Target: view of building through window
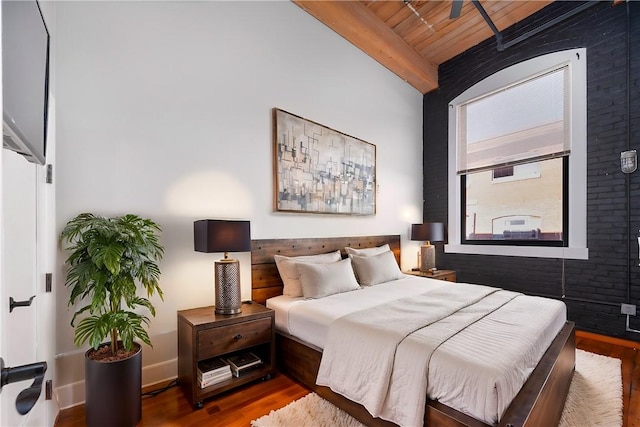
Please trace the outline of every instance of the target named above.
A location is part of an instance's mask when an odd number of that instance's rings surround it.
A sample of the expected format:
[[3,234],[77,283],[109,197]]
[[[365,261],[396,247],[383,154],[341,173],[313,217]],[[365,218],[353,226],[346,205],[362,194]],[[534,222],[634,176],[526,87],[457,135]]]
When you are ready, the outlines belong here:
[[499,168],[464,175],[465,210],[464,235],[468,241],[486,240],[563,241],[563,195],[563,174],[564,162],[562,157],[548,160]]

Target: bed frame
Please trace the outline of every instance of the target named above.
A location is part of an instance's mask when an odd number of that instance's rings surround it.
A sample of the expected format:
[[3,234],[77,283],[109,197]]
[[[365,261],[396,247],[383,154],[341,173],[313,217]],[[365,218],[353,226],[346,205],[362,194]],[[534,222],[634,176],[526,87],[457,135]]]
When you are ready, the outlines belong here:
[[[575,361],[575,328],[573,322],[567,322],[558,334],[529,378],[506,411],[498,425],[502,427],[515,427],[558,426],[574,371]],[[400,236],[396,235],[351,237],[252,240],[252,300],[263,305],[268,298],[282,294],[283,286],[272,255],[296,256],[317,254],[340,250],[344,258],[344,246],[360,248],[374,247],[388,243],[400,265]],[[332,391],[328,387],[318,386],[315,382],[322,354],[320,348],[284,333],[276,332],[276,357],[279,370],[301,383],[368,426],[391,426],[395,425],[379,418],[373,418],[364,407]],[[424,425],[431,427],[451,427],[456,426],[489,427],[484,423],[438,402],[427,399]]]

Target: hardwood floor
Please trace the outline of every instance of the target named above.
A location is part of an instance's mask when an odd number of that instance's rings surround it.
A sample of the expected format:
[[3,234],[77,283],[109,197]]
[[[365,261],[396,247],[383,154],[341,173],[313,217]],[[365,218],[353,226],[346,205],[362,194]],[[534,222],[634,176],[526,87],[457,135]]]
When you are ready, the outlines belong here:
[[[202,409],[194,410],[183,394],[179,387],[173,387],[155,396],[144,396],[142,402],[142,419],[138,426],[186,427],[190,426],[209,427],[248,427],[252,420],[269,413],[273,409],[277,409],[308,394],[308,390],[282,374],[277,374],[274,378],[268,381],[253,383],[205,401]],[[85,426],[84,404],[60,412],[55,427],[81,427]]]
[[[154,396],[143,396],[142,419],[138,426],[186,427],[190,426],[209,427],[248,427],[251,421],[306,395],[308,390],[282,374],[278,374],[271,381],[257,382],[205,401],[204,408],[195,411],[183,395],[179,387],[173,387]],[[593,334],[578,332],[576,337],[577,347],[591,352],[621,359],[624,395],[624,422],[623,427],[640,427],[640,351],[640,343],[613,339]],[[84,405],[60,411],[55,427],[84,427]]]

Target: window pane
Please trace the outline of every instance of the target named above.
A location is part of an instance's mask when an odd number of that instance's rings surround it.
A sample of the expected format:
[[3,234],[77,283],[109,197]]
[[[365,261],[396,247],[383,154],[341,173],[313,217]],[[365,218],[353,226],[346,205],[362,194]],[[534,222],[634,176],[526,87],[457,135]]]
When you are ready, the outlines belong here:
[[497,169],[499,177],[495,175],[493,170],[471,173],[463,177],[466,187],[464,205],[466,206],[464,232],[467,241],[547,241],[563,242],[563,170],[565,162],[562,157],[543,161],[514,166],[512,175],[505,176],[504,169]]
[[[535,256],[555,258],[588,259],[586,235],[586,179],[587,175],[586,154],[586,49],[572,49],[544,55],[524,61],[503,69],[473,85],[449,102],[449,114],[448,241],[444,251],[452,253],[468,253],[507,256]],[[543,138],[553,147],[564,139],[564,145],[557,152],[516,158],[510,155],[538,148]],[[547,161],[555,157],[562,170],[553,184],[547,184]],[[541,92],[521,91],[525,99],[515,99],[501,93],[513,89],[515,94],[536,78]],[[528,188],[529,182],[542,182],[543,197],[559,193],[559,197],[540,198],[537,192]],[[564,113],[563,134],[553,125],[561,105]],[[532,105],[536,106],[530,121],[526,112]],[[468,152],[467,148],[479,144],[484,146],[479,150]],[[503,146],[510,150],[505,156],[497,151]],[[563,97],[541,93],[547,91],[555,94],[562,93]],[[480,160],[486,161],[483,167],[473,163]],[[475,175],[486,170],[486,176],[479,178]],[[467,162],[467,155],[478,157]],[[479,240],[484,235],[490,240]],[[560,83],[564,89],[558,91]]]

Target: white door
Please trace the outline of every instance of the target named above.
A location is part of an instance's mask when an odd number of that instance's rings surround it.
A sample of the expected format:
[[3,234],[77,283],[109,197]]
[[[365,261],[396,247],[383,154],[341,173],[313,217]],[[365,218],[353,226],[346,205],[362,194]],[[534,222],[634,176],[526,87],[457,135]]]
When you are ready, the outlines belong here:
[[[35,404],[26,414],[20,414],[16,407],[16,398],[34,384],[34,379],[21,380],[3,386],[0,392],[0,427],[26,426],[51,427],[59,410],[53,396],[46,400],[45,382],[55,379],[55,301],[52,289],[48,290],[46,286],[46,273],[53,271],[57,246],[55,227],[55,185],[46,183],[46,167],[34,165],[18,154],[4,149],[0,149],[0,353],[5,369],[17,368],[42,362],[46,362],[47,368],[41,385],[29,391],[31,397],[36,397]],[[54,163],[55,153],[55,101],[51,96],[47,154],[50,165]],[[10,299],[19,304],[14,309],[10,309]],[[20,306],[20,303],[32,300],[30,305]]]
[[[5,369],[15,368],[40,362],[47,362],[48,357],[43,353],[43,347],[47,347],[46,339],[40,343],[39,325],[43,320],[40,311],[50,312],[51,293],[46,293],[42,254],[42,233],[39,227],[38,213],[39,185],[45,184],[39,182],[43,175],[44,166],[37,166],[28,162],[20,155],[3,149],[2,162],[2,271],[0,281],[3,298],[0,303],[2,353]],[[4,386],[0,392],[1,410],[0,426],[45,426],[50,424],[47,420],[46,404],[40,403],[45,400],[45,380],[51,378],[49,371],[45,378],[41,378],[40,395],[32,409],[25,414],[20,414],[16,407],[16,400],[22,391],[28,389],[36,379],[21,380]],[[17,304],[12,311],[9,303],[11,299]],[[20,306],[30,301],[30,305]]]
[[[3,203],[2,228],[2,284],[4,297],[0,305],[2,330],[3,352],[1,356],[4,360],[5,368],[13,368],[36,361],[35,342],[36,313],[38,302],[35,298],[30,307],[18,307],[11,311],[7,305],[11,298],[17,301],[28,301],[36,292],[36,166],[27,162],[21,155],[4,150],[2,161],[2,199]],[[30,385],[26,380],[4,386],[0,395],[2,402],[2,417],[0,425],[6,426],[23,425],[20,414],[15,410],[15,404],[18,394]]]
[[[16,398],[33,384],[33,379],[21,380],[3,386],[0,392],[0,427],[25,426],[51,427],[59,409],[53,399],[45,400],[45,382],[54,379],[55,306],[53,292],[45,288],[45,273],[53,271],[56,249],[55,214],[55,199],[54,184],[46,184],[46,167],[33,165],[19,154],[0,148],[0,353],[5,369],[16,368],[45,361],[48,367],[39,389],[40,394],[33,408],[23,416],[16,408]],[[50,96],[47,160],[53,165],[55,156],[55,110],[53,97]],[[19,306],[10,311],[10,297],[19,302],[28,301],[35,296],[29,306]],[[0,78],[0,101],[2,98],[2,79]],[[2,3],[0,3],[0,19],[2,14]],[[3,71],[0,65],[0,77]]]

